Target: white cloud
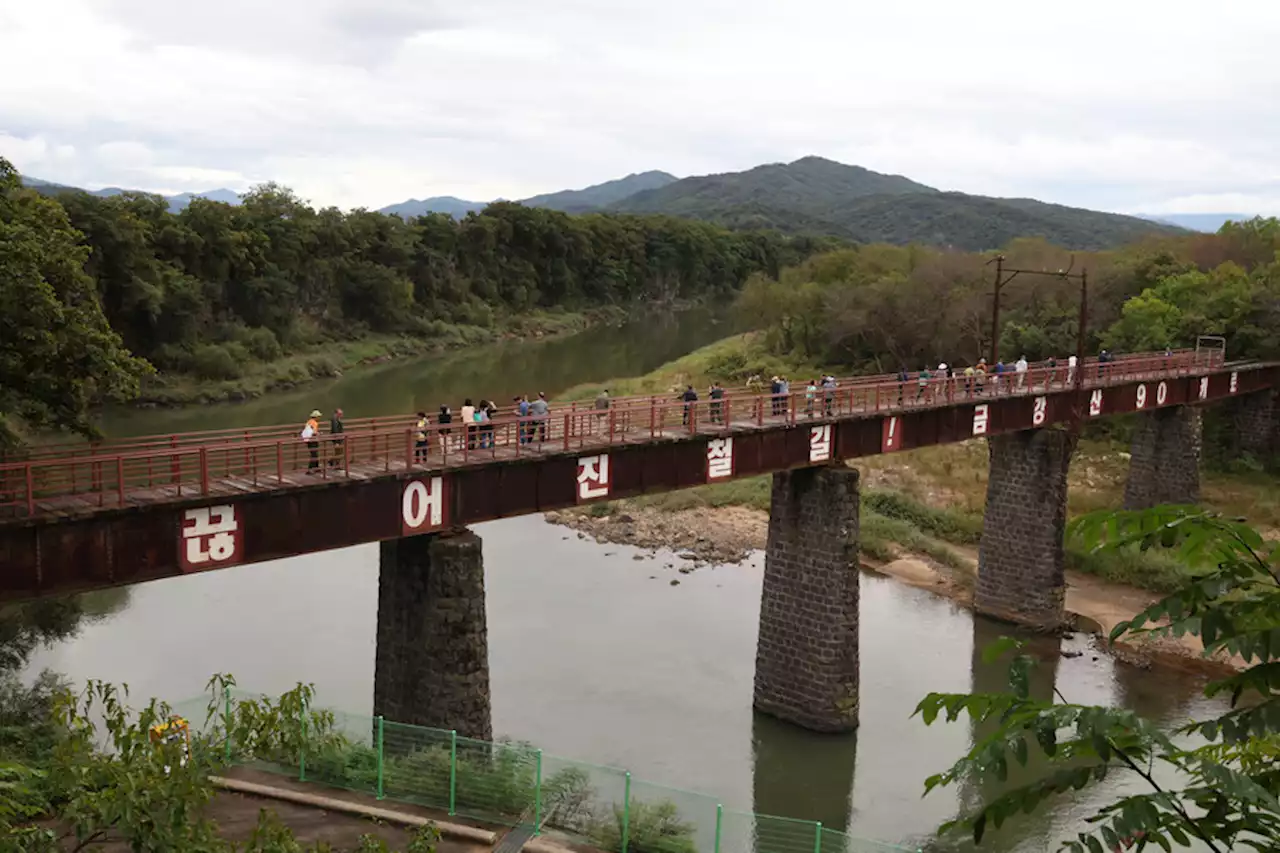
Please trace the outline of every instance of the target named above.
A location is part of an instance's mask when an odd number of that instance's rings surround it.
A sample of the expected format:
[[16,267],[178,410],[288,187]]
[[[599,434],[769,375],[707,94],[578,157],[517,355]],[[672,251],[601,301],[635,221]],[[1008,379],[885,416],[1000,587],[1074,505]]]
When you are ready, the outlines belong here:
[[828,0],[798,0],[784,7],[771,0],[550,0],[535,4],[513,0],[277,0],[269,5],[247,0],[8,0],[0,31],[0,147],[23,171],[56,181],[172,190],[279,180],[319,204],[379,206],[411,196],[520,197],[655,168],[686,174],[733,170],[814,153],[968,192],[1025,196],[1111,209],[1154,210],[1180,199],[1226,196],[1273,204],[1280,191],[1273,146],[1280,137],[1280,67],[1269,58],[1280,36],[1280,6],[1267,0],[1239,0],[1221,21],[1203,3],[1077,0],[1066,12],[1000,0],[971,4],[920,1],[876,6]]

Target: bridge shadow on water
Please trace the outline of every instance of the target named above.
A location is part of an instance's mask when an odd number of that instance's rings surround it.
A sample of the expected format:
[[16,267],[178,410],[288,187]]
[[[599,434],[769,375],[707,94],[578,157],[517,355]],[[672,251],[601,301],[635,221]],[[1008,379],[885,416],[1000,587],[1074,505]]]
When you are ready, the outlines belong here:
[[753,786],[754,811],[760,814],[784,816],[821,822],[824,828],[844,831],[849,824],[857,753],[857,732],[835,735],[813,733],[756,711],[752,725]]

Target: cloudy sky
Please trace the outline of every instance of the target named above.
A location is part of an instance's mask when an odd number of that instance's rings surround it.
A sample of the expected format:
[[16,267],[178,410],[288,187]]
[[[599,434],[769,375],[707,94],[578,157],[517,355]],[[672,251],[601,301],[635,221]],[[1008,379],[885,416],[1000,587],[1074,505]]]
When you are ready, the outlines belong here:
[[1071,2],[774,0],[0,0],[0,152],[26,174],[90,188],[112,185],[169,193],[281,181],[317,204],[378,207],[410,197],[517,198],[656,168],[682,175],[734,170],[816,154],[952,189],[1133,212],[1215,211],[1280,214],[1280,1],[1075,0]]

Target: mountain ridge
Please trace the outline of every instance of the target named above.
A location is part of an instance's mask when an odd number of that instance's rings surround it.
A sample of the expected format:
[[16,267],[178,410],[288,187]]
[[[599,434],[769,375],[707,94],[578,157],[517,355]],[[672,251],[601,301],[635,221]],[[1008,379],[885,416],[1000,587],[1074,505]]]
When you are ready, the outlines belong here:
[[[55,195],[62,192],[84,192],[91,195],[104,198],[116,196],[131,192],[145,192],[147,191],[127,189],[113,186],[92,190],[62,184],[30,176],[20,176],[23,185],[42,193]],[[235,205],[240,204],[240,194],[225,187],[201,192],[183,192],[168,196],[158,193],[145,193],[151,195],[160,195],[168,203],[170,211],[176,213],[187,207],[194,198],[203,198],[214,201]]]
[[1068,248],[1101,249],[1154,235],[1186,233],[1184,228],[1143,219],[1021,198],[1008,199],[939,190],[898,175],[888,175],[810,155],[786,164],[768,164],[743,171],[687,178],[656,190],[644,191],[606,208],[622,213],[659,213],[704,220],[732,228],[768,228],[790,233],[834,236],[861,242],[926,243],[973,251],[998,248],[1017,236],[1038,236]]

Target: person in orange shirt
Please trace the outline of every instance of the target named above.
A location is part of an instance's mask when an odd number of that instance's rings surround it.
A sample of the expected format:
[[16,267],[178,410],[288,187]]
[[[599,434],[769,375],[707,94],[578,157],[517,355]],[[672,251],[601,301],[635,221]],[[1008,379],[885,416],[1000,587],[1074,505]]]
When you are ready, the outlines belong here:
[[301,433],[301,437],[307,444],[310,456],[307,472],[308,475],[316,473],[319,469],[319,443],[318,438],[319,426],[318,419],[322,417],[322,413],[318,410],[313,410]]

